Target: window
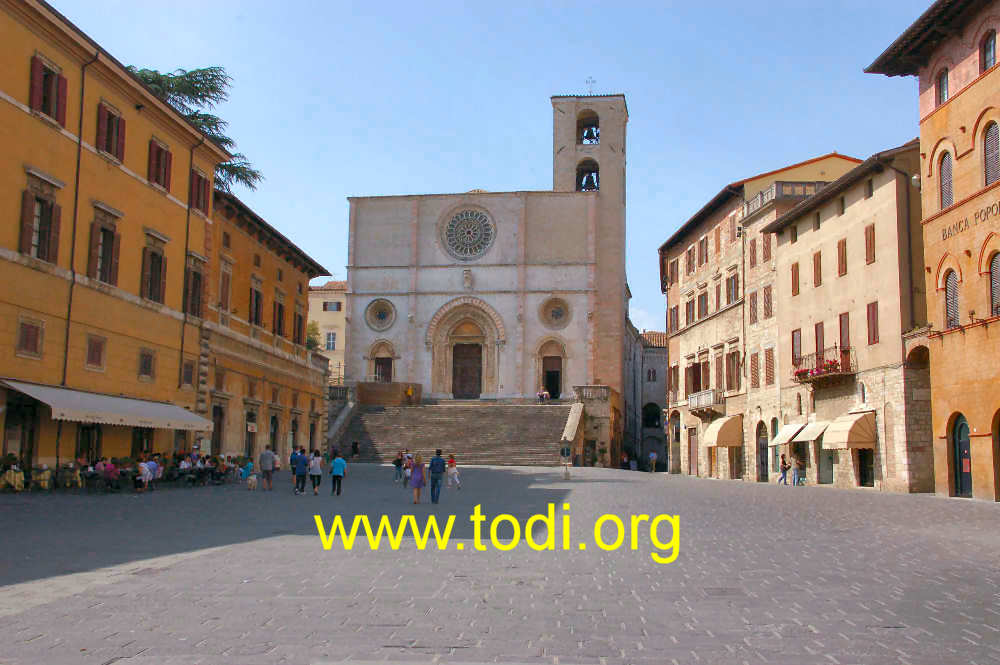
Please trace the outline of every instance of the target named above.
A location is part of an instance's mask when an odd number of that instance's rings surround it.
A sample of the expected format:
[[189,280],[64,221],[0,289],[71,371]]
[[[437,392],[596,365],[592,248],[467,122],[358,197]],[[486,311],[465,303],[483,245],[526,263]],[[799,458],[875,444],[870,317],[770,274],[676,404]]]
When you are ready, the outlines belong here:
[[767,232],[762,235],[762,261],[766,262],[771,259],[771,236]]
[[193,266],[188,268],[185,278],[184,311],[188,314],[200,318],[202,314],[203,288],[203,276],[200,270]]
[[698,295],[697,300],[698,317],[699,319],[703,318],[708,315],[709,308],[708,305],[708,296],[707,292]]
[[844,196],[840,196],[838,204],[838,215],[843,215],[846,211],[846,199]]
[[791,265],[791,295],[796,297],[799,293],[799,265],[797,261]]
[[868,345],[873,345],[879,343],[878,316],[878,302],[872,302],[867,305],[868,340]]
[[155,356],[153,351],[146,349],[141,349],[139,353],[138,368],[138,377],[144,379],[150,379],[154,378],[155,364]]
[[943,104],[949,99],[948,82],[948,69],[943,69],[938,75],[936,81],[936,89],[935,93],[936,97],[936,104],[939,105]]
[[293,343],[301,345],[304,344],[305,339],[304,330],[305,326],[304,317],[298,305],[297,304],[293,319]]
[[847,242],[845,238],[838,241],[838,275],[843,276],[847,274]]
[[993,316],[1000,316],[1000,253],[996,253],[992,258],[990,262],[990,284],[991,312]]
[[41,357],[43,327],[41,322],[20,320],[19,327],[16,350],[18,355],[25,355],[38,358]]
[[731,217],[729,221],[729,242],[732,243],[736,242],[737,236],[737,225],[735,217]]
[[996,32],[991,30],[984,38],[980,46],[980,69],[981,73],[993,67],[996,62],[995,52],[996,48]]
[[147,178],[149,182],[159,185],[169,192],[170,191],[172,164],[172,153],[163,145],[154,139],[150,139],[149,144],[148,163]]
[[326,350],[332,351],[336,350],[336,332],[328,332],[326,335],[326,344],[325,346]]
[[670,379],[671,401],[677,401],[679,390],[679,366],[676,365],[670,368]]
[[657,374],[656,369],[648,369],[647,372],[647,382],[654,382],[658,379],[656,378]]
[[223,262],[220,278],[219,298],[218,307],[222,313],[227,313],[230,311],[231,301],[231,266],[227,263]]
[[[189,203],[192,208],[208,216],[210,201],[210,182],[208,178],[197,170],[191,170],[190,175],[190,180]],[[228,234],[224,232],[223,237],[223,246],[228,248]]]
[[850,350],[850,318],[849,313],[845,312],[839,315],[840,347],[842,351]]
[[819,363],[823,351],[825,347],[825,335],[823,322],[819,322],[814,325],[815,344],[815,348],[817,355],[817,363]]
[[222,246],[227,249],[231,248],[231,238],[229,233],[224,231],[222,234]]
[[791,338],[791,358],[793,367],[798,367],[801,362],[801,329],[796,329],[792,331]]
[[755,352],[751,354],[750,361],[750,388],[760,388],[759,373],[759,353]]
[[954,202],[952,171],[952,157],[950,153],[946,152],[941,157],[939,168],[940,196],[941,210],[950,207]]
[[253,257],[253,263],[254,267],[260,267],[261,265],[261,258],[259,254],[254,254]]
[[875,263],[875,227],[873,223],[865,227],[866,264]]
[[726,389],[731,391],[740,389],[741,380],[740,363],[740,356],[739,351],[732,351],[726,355]]
[[280,267],[277,270],[277,281],[281,282],[282,280],[283,282],[283,271]]
[[271,402],[276,404],[279,403],[279,389],[276,387],[272,387],[271,398]]
[[722,301],[721,288],[721,283],[717,282],[715,286],[716,302],[716,311],[720,311],[723,305]]
[[273,330],[275,335],[285,337],[285,332],[284,322],[285,314],[285,310],[283,302],[276,298],[273,304]]
[[323,311],[342,311],[342,301],[325,301],[323,304]]
[[725,361],[722,353],[717,353],[715,357],[716,379],[715,385],[718,390],[724,390],[725,384],[724,382],[725,378]]
[[250,292],[250,302],[249,313],[248,315],[250,324],[260,327],[262,324],[263,298],[262,293],[253,285]]
[[43,188],[32,183],[22,194],[20,242],[20,252],[46,262],[57,263],[59,239],[61,223],[61,209],[48,194],[36,191]]
[[674,259],[669,263],[669,267],[668,272],[669,283],[676,284],[679,280],[678,259]]
[[864,198],[867,199],[871,198],[873,196],[874,188],[873,179],[869,178],[866,182],[865,187],[865,191]]
[[141,296],[152,301],[163,303],[165,298],[166,270],[167,261],[161,249],[155,246],[146,246],[143,250],[143,259],[141,291]]
[[790,239],[790,243],[793,244],[797,242],[798,235],[797,226],[794,224],[789,227]]
[[699,240],[698,245],[698,265],[700,266],[708,262],[708,238],[704,237]]
[[749,261],[749,265],[751,268],[755,267],[757,262],[756,240],[755,238],[750,240],[748,247]]
[[814,252],[813,258],[814,280],[814,286],[818,287],[822,285],[822,259],[821,252]]
[[710,369],[710,364],[707,354],[700,363],[700,390],[708,390],[710,387],[711,374]]
[[87,273],[89,277],[111,285],[117,285],[120,247],[120,236],[116,231],[115,218],[102,210],[95,208],[95,219],[91,225],[90,243]]
[[44,61],[37,55],[32,57],[31,66],[30,101],[31,109],[42,113],[57,121],[61,125],[65,126],[66,120],[67,94],[67,80],[55,67]]
[[106,340],[105,338],[92,335],[87,335],[87,349],[86,362],[85,366],[89,369],[103,370],[105,366],[105,354]]
[[757,297],[757,292],[756,291],[749,293],[749,324],[756,324],[758,320]]
[[769,348],[764,350],[765,385],[769,386],[774,384],[775,379],[774,354],[774,348]]
[[721,225],[717,225],[715,229],[715,252],[717,256],[721,253]]
[[984,163],[985,185],[990,185],[1000,180],[1000,131],[996,122],[990,122],[986,128],[984,134]]
[[958,279],[957,274],[954,270],[949,270],[945,277],[945,316],[947,329],[955,328],[960,326],[959,299]]
[[686,325],[689,325],[693,323],[695,319],[695,304],[693,300],[689,300],[686,304]]
[[670,332],[676,331],[679,327],[679,310],[678,306],[672,306],[669,311],[669,328]]
[[695,271],[695,250],[693,246],[687,250],[686,255],[686,274],[693,274]]
[[125,120],[119,113],[102,103],[98,103],[97,122],[96,147],[102,152],[122,161],[124,157],[125,137]]
[[727,299],[727,305],[734,303],[739,299],[739,279],[737,274],[734,274],[726,279]]
[[773,315],[772,287],[769,285],[763,287],[762,291],[763,293],[763,319],[770,319]]
[[182,368],[182,385],[187,386],[193,386],[194,379],[195,365],[194,361],[184,361]]

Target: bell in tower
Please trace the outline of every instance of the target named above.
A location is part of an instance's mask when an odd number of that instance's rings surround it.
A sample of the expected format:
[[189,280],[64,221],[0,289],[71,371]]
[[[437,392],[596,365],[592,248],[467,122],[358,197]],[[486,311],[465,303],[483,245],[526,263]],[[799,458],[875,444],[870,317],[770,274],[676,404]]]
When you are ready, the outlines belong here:
[[577,122],[577,140],[579,144],[586,145],[598,145],[600,142],[600,135],[599,118],[597,114],[591,111],[585,111],[579,115]]
[[599,191],[599,166],[593,159],[586,159],[577,166],[576,191]]

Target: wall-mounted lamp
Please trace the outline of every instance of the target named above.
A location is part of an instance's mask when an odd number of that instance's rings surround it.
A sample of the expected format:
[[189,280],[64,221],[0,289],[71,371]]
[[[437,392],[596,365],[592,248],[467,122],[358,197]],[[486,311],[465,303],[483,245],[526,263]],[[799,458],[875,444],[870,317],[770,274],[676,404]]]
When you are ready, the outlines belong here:
[[915,174],[911,176],[911,182],[912,186],[919,190],[921,189],[921,183],[919,174]]

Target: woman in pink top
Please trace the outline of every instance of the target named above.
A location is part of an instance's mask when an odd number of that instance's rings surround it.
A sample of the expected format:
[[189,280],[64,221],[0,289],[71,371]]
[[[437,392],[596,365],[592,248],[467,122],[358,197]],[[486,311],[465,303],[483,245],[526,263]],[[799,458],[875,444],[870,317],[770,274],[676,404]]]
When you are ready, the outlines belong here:
[[417,454],[413,462],[411,476],[409,482],[410,487],[413,489],[413,503],[417,505],[420,501],[420,493],[425,484],[426,473],[426,469],[422,459],[422,455]]

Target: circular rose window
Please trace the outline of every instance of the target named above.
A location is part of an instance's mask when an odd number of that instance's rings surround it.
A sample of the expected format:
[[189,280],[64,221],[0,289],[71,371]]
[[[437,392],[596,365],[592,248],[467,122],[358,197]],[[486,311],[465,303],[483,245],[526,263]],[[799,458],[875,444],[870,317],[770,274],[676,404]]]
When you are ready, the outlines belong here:
[[366,321],[370,328],[377,331],[385,331],[393,325],[395,318],[395,309],[389,300],[382,299],[378,299],[371,302],[366,309],[365,317]]
[[484,255],[492,244],[496,234],[495,226],[490,218],[483,212],[476,210],[464,210],[455,214],[444,226],[442,230],[442,241],[448,252],[456,259],[466,261],[477,259]]
[[542,321],[547,327],[555,329],[562,328],[568,324],[570,317],[570,310],[568,304],[560,298],[555,297],[549,299],[543,303],[540,312],[540,317]]

